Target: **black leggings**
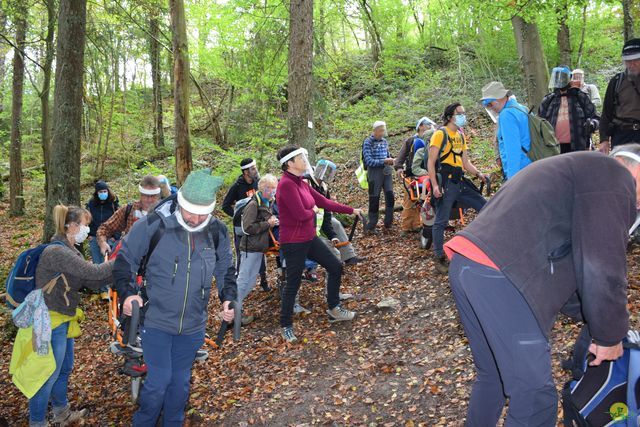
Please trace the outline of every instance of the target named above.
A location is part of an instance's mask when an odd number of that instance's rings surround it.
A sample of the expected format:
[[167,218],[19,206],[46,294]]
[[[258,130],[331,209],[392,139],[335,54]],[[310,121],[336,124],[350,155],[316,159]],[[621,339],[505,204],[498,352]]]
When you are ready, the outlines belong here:
[[306,258],[316,262],[325,268],[328,274],[327,279],[327,298],[328,308],[333,310],[339,303],[339,294],[342,272],[342,263],[321,239],[316,236],[310,241],[299,243],[284,243],[280,245],[284,256],[286,272],[286,283],[283,291],[281,308],[280,323],[282,327],[289,327],[293,325],[292,319],[295,300],[297,294],[300,287],[302,275]]

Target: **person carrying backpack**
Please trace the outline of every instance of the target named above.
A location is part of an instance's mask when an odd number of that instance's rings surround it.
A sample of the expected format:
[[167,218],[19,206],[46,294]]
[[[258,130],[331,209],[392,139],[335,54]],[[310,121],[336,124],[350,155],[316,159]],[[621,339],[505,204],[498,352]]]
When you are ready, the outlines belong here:
[[[95,183],[95,190],[91,199],[87,202],[86,207],[89,211],[91,215],[91,223],[89,224],[90,230],[88,238],[91,258],[94,264],[101,264],[104,260],[96,235],[98,227],[114,215],[119,208],[119,201],[117,197],[103,180],[100,180]],[[100,290],[100,296],[102,300],[108,300],[108,286],[103,286]],[[106,242],[112,249],[115,245],[115,240],[119,239],[119,234],[117,234]]]
[[553,91],[544,98],[539,107],[538,116],[548,121],[554,128],[556,137],[559,143],[561,153],[589,150],[591,146],[590,139],[591,134],[598,128],[598,117],[595,108],[588,95],[579,89],[571,86],[571,71],[566,67],[555,67],[552,71],[550,81]]
[[482,88],[482,95],[481,102],[487,111],[497,122],[497,131],[498,149],[503,170],[506,180],[510,179],[533,161],[526,154],[531,148],[531,142],[529,126],[529,119],[526,107],[520,104],[514,99],[510,98],[511,92],[504,88],[503,83],[494,81],[489,83]]
[[[240,270],[237,277],[238,301],[241,307],[243,301],[254,288],[262,265],[266,262],[264,254],[270,247],[270,231],[279,224],[279,219],[272,213],[272,203],[275,197],[278,180],[274,175],[268,174],[259,179],[257,193],[252,196],[250,201],[243,209],[241,220],[241,229],[243,234],[239,244],[241,260],[240,265]],[[243,312],[242,321],[243,326],[247,325],[254,320],[254,316],[246,316]]]
[[632,226],[637,216],[637,203],[640,198],[640,145],[624,145],[608,157],[598,152],[578,152],[555,156],[527,167],[504,185],[470,224],[446,244],[445,248],[451,261],[449,275],[453,296],[472,352],[477,375],[471,391],[466,423],[471,426],[496,426],[508,397],[509,407],[505,425],[555,426],[558,411],[557,392],[553,379],[550,334],[559,313],[567,313],[567,305],[579,300],[581,313],[592,336],[588,350],[595,356],[590,365],[599,365],[606,360],[615,360],[623,354],[622,340],[629,330],[629,314],[627,310],[627,244]]
[[[237,202],[252,196],[257,192],[260,175],[255,160],[251,158],[245,158],[240,162],[241,174],[229,189],[226,194],[222,206],[222,210],[229,216],[233,218],[234,234],[234,244],[236,259],[236,270],[239,274],[241,261],[240,241],[243,235],[240,224],[242,217],[234,215],[234,208]],[[263,290],[268,292],[270,289],[266,273],[266,263],[263,263],[260,272],[260,283]]]
[[283,171],[277,190],[277,202],[279,210],[279,238],[286,265],[286,282],[282,295],[281,313],[280,317],[281,333],[284,340],[291,343],[297,341],[293,328],[292,316],[296,297],[299,290],[306,257],[318,263],[327,270],[327,313],[331,322],[348,321],[355,317],[355,312],[344,309],[340,304],[339,296],[343,267],[340,261],[322,241],[317,235],[315,220],[319,208],[340,213],[360,215],[362,211],[332,201],[324,197],[310,187],[304,180],[304,175],[313,173],[305,149],[294,146],[287,146],[279,150],[277,157]]
[[479,192],[464,176],[465,171],[485,181],[486,177],[471,162],[468,155],[468,149],[465,137],[461,130],[466,124],[466,117],[464,107],[459,103],[453,103],[446,107],[443,114],[444,125],[434,133],[430,141],[428,163],[428,170],[432,188],[432,193],[435,200],[436,217],[432,230],[434,250],[434,262],[437,273],[446,274],[448,269],[448,263],[443,250],[445,228],[448,224],[451,210],[455,203],[459,202],[479,212],[487,202]]
[[394,202],[395,196],[393,190],[393,169],[394,159],[390,155],[388,143],[384,136],[386,132],[386,123],[382,121],[376,121],[373,125],[373,133],[363,141],[362,152],[363,162],[367,171],[368,191],[369,198],[368,223],[364,234],[374,234],[378,220],[380,199],[380,192],[384,189],[385,205],[385,209],[384,226],[386,230],[391,229],[393,222]]
[[609,81],[605,94],[599,130],[601,145],[601,151],[608,153],[610,149],[619,145],[640,141],[640,37],[625,42],[622,51],[622,59],[625,70],[617,74]]
[[[208,305],[212,290],[212,283],[214,275],[220,288],[219,295],[222,305],[222,318],[228,322],[234,319],[234,311],[229,304],[237,299],[237,293],[230,239],[223,223],[212,216],[216,201],[216,193],[222,184],[222,178],[211,176],[209,169],[190,173],[174,199],[162,204],[135,224],[124,238],[122,247],[117,256],[113,273],[116,289],[121,300],[124,315],[131,315],[133,300],[143,307],[144,319],[141,328],[142,347],[148,371],[140,393],[138,409],[133,418],[133,426],[155,426],[161,413],[164,426],[183,425],[184,409],[188,399],[192,366],[198,349],[204,344]],[[149,258],[145,261],[144,286],[141,290],[134,280],[144,256]]]
[[[418,152],[422,153],[435,129],[435,123],[426,117],[421,117],[416,124],[416,133],[405,140],[398,155],[394,161],[394,166],[400,180],[419,176],[413,169],[414,160]],[[420,209],[417,207],[407,191],[405,191],[402,204],[403,210],[401,216],[401,234],[405,234],[418,231],[421,229]]]
[[51,347],[55,361],[55,370],[34,395],[29,400],[29,426],[46,426],[49,403],[51,403],[53,415],[53,423],[64,426],[82,420],[87,414],[87,410],[71,410],[67,395],[69,378],[73,368],[74,352],[74,338],[79,335],[78,318],[84,316],[78,307],[81,287],[97,290],[106,283],[111,283],[113,262],[94,264],[86,260],[74,246],[83,242],[88,237],[91,214],[85,209],[71,206],[57,205],[53,211],[56,232],[51,241],[57,244],[50,244],[41,254],[36,268],[35,281],[37,290],[47,289],[42,294],[51,319]]
[[161,190],[158,178],[152,175],[147,175],[142,178],[138,186],[140,194],[140,199],[134,202],[120,208],[107,220],[99,226],[96,233],[96,236],[102,257],[108,254],[112,251],[108,241],[119,234],[126,235],[137,220],[144,217],[150,212],[160,199]]

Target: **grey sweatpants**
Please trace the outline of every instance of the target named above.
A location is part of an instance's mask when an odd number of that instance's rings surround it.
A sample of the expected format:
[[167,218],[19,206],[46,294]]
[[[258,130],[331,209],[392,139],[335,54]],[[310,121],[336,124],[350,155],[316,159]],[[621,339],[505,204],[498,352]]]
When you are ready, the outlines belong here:
[[[325,237],[321,237],[322,240],[336,255],[343,262],[356,256],[355,251],[351,243],[348,244],[339,248],[334,247],[333,243]],[[347,234],[342,224],[336,218],[332,217],[332,226],[340,242],[347,242],[348,238]]]
[[237,300],[240,305],[243,301],[255,286],[264,258],[264,254],[260,252],[248,252],[240,251],[240,268],[237,279]]
[[496,426],[508,396],[509,406],[505,426],[555,426],[557,414],[557,394],[552,376],[550,345],[538,324],[528,304],[514,285],[500,271],[481,265],[456,253],[450,264],[449,277],[453,294],[472,353],[477,374],[469,402],[466,425],[475,427]]

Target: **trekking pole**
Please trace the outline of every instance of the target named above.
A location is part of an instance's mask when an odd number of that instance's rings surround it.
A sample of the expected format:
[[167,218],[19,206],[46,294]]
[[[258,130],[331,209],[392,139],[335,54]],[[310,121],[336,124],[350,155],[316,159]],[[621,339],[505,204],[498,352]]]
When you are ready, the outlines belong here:
[[140,320],[140,306],[137,301],[133,300],[131,304],[132,311],[128,326],[127,345],[130,346],[135,346],[137,342],[137,336],[138,328]]
[[355,218],[353,223],[349,234],[348,239],[346,242],[340,242],[336,244],[335,245],[336,248],[340,248],[345,246],[351,243],[353,239],[357,225],[360,220],[362,220],[363,224],[363,226],[366,226],[366,219],[361,215],[357,215]]
[[[241,312],[237,305],[233,300],[229,304],[229,309],[234,309],[234,340],[239,339],[239,335],[240,321]],[[220,348],[229,325],[229,322],[222,320],[222,322],[216,338],[215,343]],[[237,327],[237,332],[235,331]],[[237,338],[235,337],[237,333]]]

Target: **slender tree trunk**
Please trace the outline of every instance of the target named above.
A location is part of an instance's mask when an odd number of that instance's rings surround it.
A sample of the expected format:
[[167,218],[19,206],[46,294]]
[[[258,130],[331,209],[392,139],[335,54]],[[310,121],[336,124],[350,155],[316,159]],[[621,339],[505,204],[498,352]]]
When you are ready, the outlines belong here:
[[633,38],[634,38],[634,23],[633,14],[634,0],[622,0],[623,9],[624,37],[625,42]]
[[567,22],[568,18],[568,3],[565,2],[557,8],[558,21],[557,40],[559,51],[559,64],[565,65],[571,68],[572,66],[571,61],[572,57],[572,53],[569,27]]
[[[4,86],[6,74],[6,56],[8,49],[6,45],[2,43],[0,46],[0,130],[7,130],[8,126],[6,119],[2,118],[4,111],[5,86]],[[0,2],[0,33],[4,34],[5,33],[7,18],[6,5],[4,2]],[[4,142],[0,142],[0,146],[4,146]]]
[[42,117],[41,122],[41,134],[43,153],[43,158],[45,177],[44,191],[47,195],[49,182],[49,173],[51,134],[50,105],[50,89],[52,69],[54,54],[54,37],[56,20],[55,11],[55,0],[46,0],[47,14],[47,33],[45,39],[46,46],[45,49],[45,61],[43,67],[43,86],[40,94],[41,110]]
[[25,67],[23,54],[26,44],[27,16],[28,12],[24,3],[20,3],[16,10],[15,25],[16,33],[14,54],[13,56],[12,109],[10,147],[10,216],[18,216],[24,214],[24,202],[22,176],[21,139],[21,131]]
[[576,62],[578,69],[581,65],[585,38],[586,33],[587,15],[587,4],[584,4],[582,11],[582,25],[579,45],[577,58]]
[[154,6],[150,20],[150,54],[153,92],[153,112],[154,118],[153,135],[154,147],[160,147],[164,146],[163,113],[161,82],[161,73],[160,48],[158,40],[160,36],[158,13],[158,8]]
[[186,20],[183,0],[169,0],[170,8],[172,35],[172,41],[174,65],[174,116],[175,150],[177,184],[181,186],[192,169],[192,154],[190,142],[189,115],[189,77],[190,73],[186,27]]
[[315,161],[315,141],[313,125],[312,99],[313,61],[313,0],[290,0],[290,24],[288,67],[288,122],[289,128],[288,137],[289,143],[299,145],[307,149],[311,161]]
[[383,47],[380,32],[377,27],[376,23],[373,18],[372,13],[370,6],[366,0],[360,0],[360,4],[362,12],[364,16],[365,25],[370,38],[372,54],[372,58],[374,63],[378,63]]
[[548,69],[539,34],[537,25],[534,23],[529,23],[519,16],[513,16],[512,21],[513,28],[520,59],[523,66],[529,107],[537,108],[542,99],[548,93]]
[[43,240],[47,242],[55,230],[52,215],[52,208],[59,203],[80,205],[80,166],[82,107],[85,39],[86,35],[86,0],[60,0],[58,25],[53,120],[54,126],[51,144],[50,181],[47,197],[47,210]]

